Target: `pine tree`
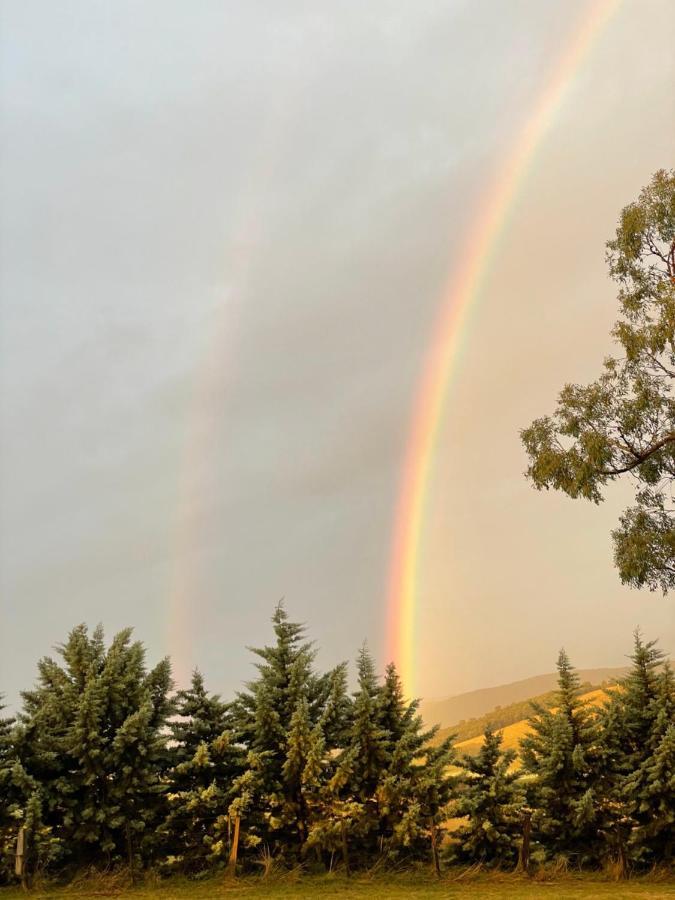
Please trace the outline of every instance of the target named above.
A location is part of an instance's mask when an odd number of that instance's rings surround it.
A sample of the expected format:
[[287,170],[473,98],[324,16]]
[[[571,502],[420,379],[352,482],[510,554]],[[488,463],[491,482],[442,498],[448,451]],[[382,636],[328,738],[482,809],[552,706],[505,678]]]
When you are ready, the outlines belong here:
[[25,846],[24,876],[22,880],[26,886],[30,886],[35,876],[44,872],[52,861],[60,856],[62,848],[62,843],[54,834],[54,830],[45,824],[43,817],[43,811],[41,793],[38,789],[30,794],[26,803],[22,823],[24,828]]
[[233,798],[228,811],[231,825],[233,824],[234,836],[231,841],[230,870],[235,875],[241,822],[244,826],[243,845],[249,852],[264,845],[268,854],[273,854],[276,847],[272,850],[267,840],[270,833],[276,832],[276,827],[269,824],[271,819],[269,798],[266,792],[266,754],[248,750],[243,771],[233,782],[232,791]]
[[353,792],[370,801],[374,794],[391,750],[392,741],[389,733],[382,725],[381,691],[378,682],[372,657],[365,646],[360,651],[357,664],[358,680],[358,689],[353,698],[352,720],[349,732],[349,743],[345,751],[345,760],[350,759],[350,787]]
[[305,844],[305,854],[314,852],[328,870],[332,870],[336,852],[341,853],[349,871],[349,862],[346,850],[347,834],[347,823],[353,816],[355,811],[351,803],[340,798],[336,780],[341,752],[347,742],[351,715],[351,707],[346,688],[346,663],[334,669],[331,675],[331,684],[325,708],[320,720],[310,734],[303,773],[304,795],[308,810],[309,827]]
[[448,804],[454,792],[454,780],[448,776],[448,768],[454,763],[453,735],[436,745],[434,741],[438,728],[425,729],[418,712],[419,700],[406,701],[396,667],[388,664],[378,703],[379,723],[386,735],[387,760],[376,793],[380,817],[378,829],[381,847],[390,859],[431,859],[437,874],[441,874],[439,852],[445,823],[448,818]]
[[466,773],[463,789],[456,807],[456,816],[469,818],[467,823],[452,834],[457,843],[454,856],[462,861],[474,863],[478,862],[490,865],[509,865],[516,861],[521,828],[520,817],[521,799],[517,785],[518,774],[511,768],[517,754],[512,750],[502,751],[502,734],[494,731],[488,726],[485,731],[483,743],[476,757],[465,755],[460,762]]
[[326,746],[330,748],[339,748],[344,746],[350,722],[351,712],[351,705],[347,690],[347,662],[340,664],[330,671],[323,681],[323,688],[322,692],[325,696],[325,701],[319,719],[319,723]]
[[670,864],[675,860],[675,723],[671,720],[665,727],[664,732],[649,761],[645,766],[645,782],[640,805],[640,812],[649,811],[650,818],[636,835],[636,841],[641,847],[648,846],[651,861]]
[[189,689],[178,691],[175,701],[176,716],[171,723],[171,741],[174,764],[168,775],[168,815],[161,829],[170,866],[192,874],[226,863],[230,848],[229,806],[234,798],[233,784],[244,769],[244,750],[235,743],[229,725],[228,707],[218,696],[207,693],[202,675],[195,670]]
[[218,695],[212,694],[206,690],[203,675],[196,669],[192,674],[190,688],[177,691],[174,701],[174,714],[170,727],[173,748],[172,753],[174,760],[177,764],[191,760],[201,744],[209,744],[230,728],[229,705],[223,702]]
[[[340,836],[342,853],[348,857],[350,851],[347,846],[353,842],[359,849],[361,858],[371,855],[377,846],[379,826],[379,812],[376,793],[387,760],[388,750],[388,735],[378,722],[380,692],[373,661],[367,649],[363,647],[360,651],[357,664],[358,676],[358,687],[352,701],[352,712],[345,745],[338,758],[336,769],[329,788],[335,795],[336,801],[333,805],[340,820]],[[350,865],[347,857],[345,864]]]
[[169,662],[165,660],[146,673],[142,644],[131,641],[129,628],[117,634],[106,651],[102,629],[98,627],[90,637],[84,625],[72,630],[65,644],[58,648],[63,665],[48,657],[40,661],[36,689],[25,692],[14,739],[21,773],[39,789],[40,819],[62,842],[68,854],[80,863],[124,860],[131,865],[150,852],[155,827],[162,815],[164,786],[162,780],[166,751],[164,730],[170,710],[168,695],[171,685]]
[[650,740],[655,721],[658,716],[659,670],[663,664],[666,655],[656,647],[657,641],[644,642],[639,629],[634,632],[634,649],[630,657],[632,665],[628,675],[619,682],[619,689],[612,692],[611,705],[616,716],[618,725],[617,731],[621,746],[620,766],[626,773],[634,771],[642,764],[648,752]]
[[310,751],[312,746],[313,729],[310,719],[308,703],[306,698],[300,698],[292,715],[282,771],[283,787],[286,800],[284,807],[284,817],[290,821],[295,820],[297,831],[297,840],[300,847],[303,848],[309,832],[309,812],[305,789],[306,784],[305,771],[308,764]]
[[602,851],[598,831],[601,799],[595,791],[595,780],[600,764],[599,730],[593,716],[579,698],[580,681],[565,652],[561,650],[558,659],[558,678],[557,707],[553,712],[534,704],[534,715],[529,719],[530,733],[521,741],[521,757],[525,771],[535,777],[530,787],[530,804],[537,809],[533,823],[535,834],[550,855],[563,855],[580,863],[596,860]]
[[337,736],[344,728],[345,710],[344,665],[320,677],[314,670],[315,649],[306,639],[304,626],[290,622],[283,606],[278,604],[272,619],[276,641],[274,645],[252,650],[261,660],[257,663],[258,677],[247,684],[247,691],[238,694],[232,710],[237,740],[249,748],[259,766],[255,771],[256,795],[265,797],[266,813],[255,809],[250,796],[237,807],[250,818],[241,825],[246,828],[245,846],[264,843],[273,854],[284,854],[297,860],[302,854],[310,830],[303,775],[311,747],[310,736],[319,725],[325,738]]
[[[664,655],[654,647],[654,641],[645,645],[637,633],[632,670],[617,693],[615,704],[620,705],[623,713],[621,734],[623,754],[618,756],[619,763],[615,786],[615,794],[621,803],[631,827],[627,847],[631,860],[639,865],[673,861],[675,843],[675,681],[671,667],[666,662],[660,675],[656,670]],[[639,700],[645,701],[645,706],[639,707]]]
[[[440,742],[435,740],[438,728],[425,729],[418,713],[419,700],[403,701],[400,735],[393,746],[389,762],[378,792],[381,812],[386,816],[380,824],[380,834],[391,835],[388,841],[387,856],[392,860],[431,861],[436,874],[440,877],[440,850],[450,813],[450,805],[456,794],[456,778],[448,772],[456,761],[453,745],[456,736],[450,735]],[[386,677],[396,679],[402,697],[397,671],[392,667]]]
[[[333,821],[339,820],[341,829],[341,848],[344,856],[351,855],[351,865],[366,865],[378,856],[396,859],[432,858],[438,868],[438,852],[452,787],[447,770],[452,761],[451,738],[436,747],[431,745],[437,729],[424,730],[417,709],[418,701],[406,702],[397,672],[393,665],[387,668],[384,684],[379,685],[370,653],[363,647],[358,660],[358,688],[353,699],[352,722],[346,746],[340,755],[329,787],[335,794]],[[330,833],[334,839],[336,832],[334,827]]]
[[12,741],[12,727],[14,722],[13,718],[1,716],[5,707],[2,701],[4,696],[0,695],[0,884],[5,883],[10,880],[13,869],[13,857],[17,831],[19,824],[17,814],[23,805],[22,798],[17,790],[12,776],[12,772],[15,762]]
[[14,722],[13,717],[6,717],[2,715],[5,706],[2,701],[4,696],[0,693],[0,827],[2,827],[9,813],[9,774],[14,761],[14,757],[12,741],[12,729]]

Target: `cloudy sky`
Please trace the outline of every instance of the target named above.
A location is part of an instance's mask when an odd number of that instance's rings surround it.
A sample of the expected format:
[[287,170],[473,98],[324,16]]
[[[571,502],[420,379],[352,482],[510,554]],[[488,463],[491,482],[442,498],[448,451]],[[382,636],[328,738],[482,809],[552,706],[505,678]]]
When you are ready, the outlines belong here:
[[[593,4],[585,0],[473,0],[315,3],[158,0],[0,0],[0,688],[11,700],[34,679],[35,662],[79,622],[103,622],[109,634],[129,623],[147,644],[150,660],[172,652],[179,680],[198,663],[213,687],[228,694],[252,673],[246,646],[264,641],[273,605],[284,596],[291,616],[309,623],[324,665],[353,656],[365,638],[382,664],[392,531],[413,400],[443,294],[484,191],[528,121],[548,76]],[[656,169],[675,160],[674,72],[669,0],[623,0],[580,67],[524,181],[488,281],[462,340],[462,358],[445,408],[424,526],[418,598],[418,690],[432,697],[549,671],[561,643],[580,666],[621,664],[636,623],[675,651],[675,614],[672,599],[621,588],[612,566],[609,532],[629,493],[618,487],[600,509],[530,489],[517,430],[550,409],[563,382],[593,378],[611,345],[608,332],[617,309],[603,254],[619,213]]]

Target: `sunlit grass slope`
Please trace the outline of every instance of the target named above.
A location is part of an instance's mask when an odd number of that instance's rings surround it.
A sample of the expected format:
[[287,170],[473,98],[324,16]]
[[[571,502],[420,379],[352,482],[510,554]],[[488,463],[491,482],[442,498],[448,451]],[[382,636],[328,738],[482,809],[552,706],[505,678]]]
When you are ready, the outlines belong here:
[[[510,683],[472,691],[438,700],[423,699],[419,710],[428,725],[439,724],[443,728],[463,726],[469,722],[493,713],[498,710],[502,711],[519,704],[526,704],[532,699],[540,697],[557,689],[557,671],[531,677]],[[611,683],[623,677],[629,670],[625,667],[581,669],[577,672],[582,686],[597,687],[607,683]],[[524,714],[515,717],[512,722],[524,717]]]
[[[503,748],[518,751],[521,739],[530,731],[526,717],[516,722],[498,729],[503,737]],[[482,734],[456,743],[457,750],[461,753],[472,755],[478,752],[483,742]],[[607,688],[598,688],[582,694],[580,699],[585,703],[592,706],[601,706],[607,698]],[[550,704],[543,703],[550,708],[554,708]],[[447,729],[446,732],[452,733],[452,729]]]

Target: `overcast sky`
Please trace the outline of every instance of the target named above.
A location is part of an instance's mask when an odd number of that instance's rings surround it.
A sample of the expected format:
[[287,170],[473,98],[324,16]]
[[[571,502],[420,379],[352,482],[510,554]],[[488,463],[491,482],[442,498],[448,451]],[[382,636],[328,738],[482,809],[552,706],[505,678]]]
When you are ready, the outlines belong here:
[[[383,665],[387,581],[393,520],[413,399],[443,292],[482,194],[526,122],[556,61],[591,5],[585,0],[474,0],[322,3],[135,0],[0,0],[0,688],[11,700],[34,679],[35,663],[81,621],[115,630],[132,623],[153,660],[170,651],[180,680],[198,663],[212,687],[229,695],[253,670],[245,646],[264,642],[273,606],[283,595],[290,615],[311,625],[323,666],[352,656],[365,638]],[[674,73],[669,0],[625,0],[591,49],[534,160],[470,327],[439,441],[421,556],[417,688],[432,697],[550,671],[561,643],[580,667],[622,664],[636,623],[675,652],[674,600],[621,588],[613,568],[609,532],[630,494],[619,488],[601,508],[533,491],[521,476],[526,464],[517,431],[551,408],[564,381],[592,379],[608,351],[616,303],[603,255],[621,209],[656,170],[675,161]]]

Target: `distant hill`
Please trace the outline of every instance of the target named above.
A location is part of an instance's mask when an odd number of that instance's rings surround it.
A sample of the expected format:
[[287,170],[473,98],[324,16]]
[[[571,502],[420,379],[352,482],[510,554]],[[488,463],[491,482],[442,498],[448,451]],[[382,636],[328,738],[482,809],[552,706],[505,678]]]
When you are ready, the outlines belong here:
[[[557,673],[550,673],[491,688],[477,690],[439,700],[426,701],[421,704],[420,711],[424,720],[428,725],[439,724],[443,728],[461,725],[467,720],[482,717],[488,713],[499,714],[500,708],[538,698],[555,689],[557,682]],[[628,667],[579,670],[578,674],[582,683],[597,686],[622,677],[628,672]]]
[[[485,728],[489,724],[493,730],[499,730],[525,719],[531,715],[533,702],[548,708],[552,708],[556,702],[557,692],[553,690],[543,694],[494,709],[481,716],[465,720],[460,723],[440,729],[434,742],[439,742],[450,734],[454,735],[456,744],[462,743],[484,734]],[[586,693],[594,689],[594,685],[584,683],[581,687],[582,692]]]
[[[519,750],[520,741],[530,730],[527,720],[531,712],[529,709],[523,718],[499,729],[503,739],[502,748]],[[483,742],[483,737],[482,733],[462,741],[456,743],[456,749],[461,753],[475,755],[479,750]],[[596,688],[581,695],[580,699],[585,703],[594,706],[602,706],[607,699],[608,695],[607,691],[600,688]],[[552,691],[548,696],[553,700],[547,703],[542,702],[543,706],[554,709],[555,695]],[[447,729],[443,732],[452,733],[452,729]],[[438,738],[442,739],[442,733],[439,733]]]

